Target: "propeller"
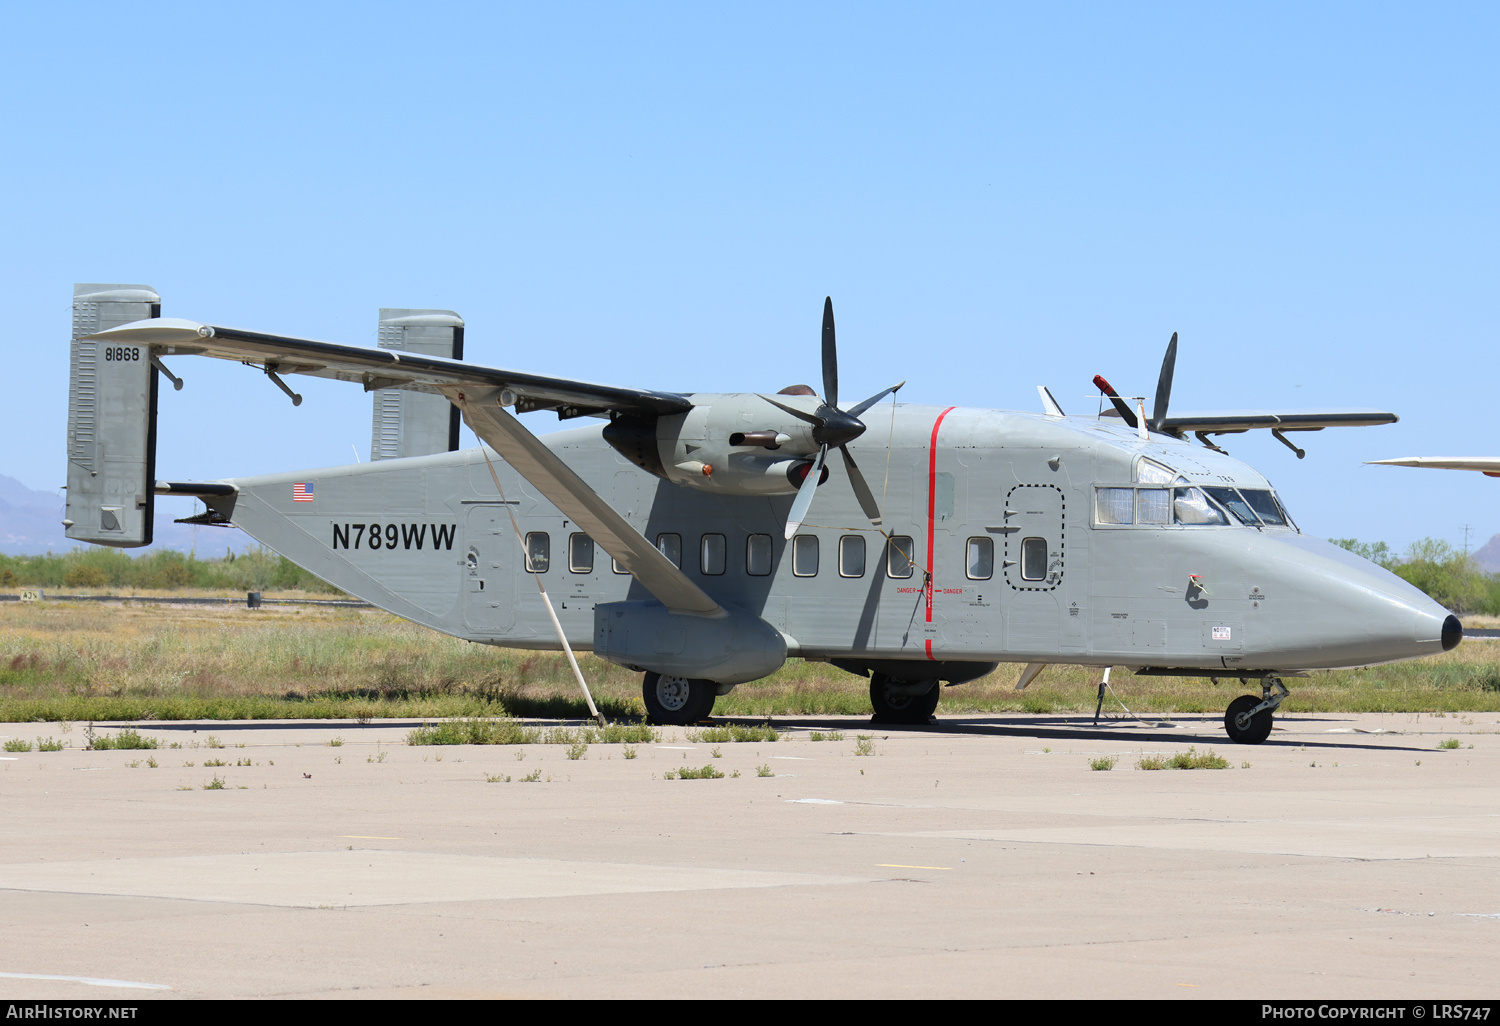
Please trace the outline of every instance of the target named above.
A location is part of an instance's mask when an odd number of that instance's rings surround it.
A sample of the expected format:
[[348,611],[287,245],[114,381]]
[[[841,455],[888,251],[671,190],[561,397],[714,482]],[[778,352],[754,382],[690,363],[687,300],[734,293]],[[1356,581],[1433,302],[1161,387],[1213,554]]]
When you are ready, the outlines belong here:
[[[1178,334],[1174,332],[1167,347],[1159,376],[1152,415],[1148,423],[1150,430],[1160,432],[1164,431],[1174,373],[1178,342]],[[1136,413],[1102,375],[1095,375],[1092,382],[1109,399],[1123,421],[1131,428],[1138,428],[1138,419]]]
[[846,411],[838,408],[838,374],[835,325],[831,297],[825,299],[822,329],[822,363],[824,391],[821,405],[811,414],[762,395],[763,399],[785,412],[813,426],[812,437],[819,447],[808,472],[803,478],[789,513],[784,536],[789,541],[800,527],[810,507],[814,493],[821,479],[830,448],[838,447],[852,487],[863,511],[876,528],[882,525],[881,511],[872,491],[847,447],[847,443],[859,437],[867,428],[858,417],[872,406],[904,385],[904,381],[883,390]]

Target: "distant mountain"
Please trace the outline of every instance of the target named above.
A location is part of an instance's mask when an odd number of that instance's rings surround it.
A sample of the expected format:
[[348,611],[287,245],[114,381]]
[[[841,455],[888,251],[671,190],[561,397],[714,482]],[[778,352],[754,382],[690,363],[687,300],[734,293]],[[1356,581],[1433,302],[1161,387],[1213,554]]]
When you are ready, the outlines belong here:
[[[62,494],[31,489],[16,479],[0,474],[0,553],[11,555],[36,555],[51,551],[64,552],[83,544],[66,538],[62,524],[64,502]],[[172,520],[201,511],[182,499],[160,500],[156,511],[153,546],[125,551],[135,555],[163,548],[197,552],[204,557],[216,557],[230,547],[237,552],[256,547],[256,543],[237,529],[176,524]]]
[[1473,553],[1474,558],[1481,568],[1490,573],[1500,573],[1500,533],[1490,539],[1482,548]]

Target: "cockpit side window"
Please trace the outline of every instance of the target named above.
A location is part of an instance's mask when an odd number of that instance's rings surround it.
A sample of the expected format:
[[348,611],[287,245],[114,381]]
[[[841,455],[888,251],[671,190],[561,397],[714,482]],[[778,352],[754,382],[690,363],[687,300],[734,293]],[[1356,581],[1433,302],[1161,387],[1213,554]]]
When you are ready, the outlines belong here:
[[1141,483],[1152,484],[1170,484],[1178,477],[1177,473],[1164,465],[1143,456],[1138,462],[1136,468],[1136,480]]
[[1133,518],[1134,488],[1098,488],[1096,494],[1096,522],[1100,524],[1132,524]]
[[1174,489],[1174,522],[1180,525],[1228,525],[1228,520],[1224,513],[1210,502],[1200,488],[1180,488]]
[[1137,490],[1137,522],[1143,524],[1157,524],[1164,525],[1171,522],[1170,498],[1171,490],[1163,488],[1143,488]]

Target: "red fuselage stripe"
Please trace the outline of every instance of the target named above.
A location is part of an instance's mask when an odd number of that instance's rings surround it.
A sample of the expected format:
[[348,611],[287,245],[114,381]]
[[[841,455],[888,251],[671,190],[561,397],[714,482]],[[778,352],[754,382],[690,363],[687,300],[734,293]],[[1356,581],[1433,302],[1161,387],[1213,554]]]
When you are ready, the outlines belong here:
[[[929,456],[929,467],[927,525],[927,558],[925,592],[925,606],[926,622],[931,623],[933,614],[934,562],[933,554],[935,535],[935,491],[938,433],[943,420],[955,407],[949,407],[938,416],[932,431]],[[929,639],[926,647],[928,659],[932,658],[931,643]]]

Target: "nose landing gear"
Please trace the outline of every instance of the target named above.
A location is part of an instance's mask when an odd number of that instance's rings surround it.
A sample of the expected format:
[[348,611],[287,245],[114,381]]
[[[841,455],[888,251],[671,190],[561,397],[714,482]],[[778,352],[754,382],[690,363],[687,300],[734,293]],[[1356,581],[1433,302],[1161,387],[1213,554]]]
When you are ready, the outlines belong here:
[[938,680],[900,680],[881,673],[871,675],[870,696],[874,712],[873,722],[890,724],[925,725],[931,722],[940,697],[941,688]]
[[1252,695],[1241,696],[1230,704],[1225,715],[1225,728],[1230,740],[1242,744],[1259,744],[1266,740],[1272,728],[1273,713],[1290,694],[1279,677],[1267,677],[1262,680],[1263,697],[1258,700]]

